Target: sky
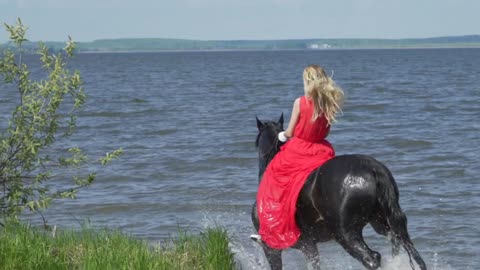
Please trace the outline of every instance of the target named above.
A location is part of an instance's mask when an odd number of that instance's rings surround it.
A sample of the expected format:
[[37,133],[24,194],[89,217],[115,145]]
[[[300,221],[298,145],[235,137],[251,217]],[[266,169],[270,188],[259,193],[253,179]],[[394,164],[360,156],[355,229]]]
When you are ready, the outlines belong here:
[[[65,41],[69,35],[76,41],[92,41],[98,39],[121,38],[174,38],[208,40],[229,40],[335,38],[416,38],[480,34],[480,0],[290,0],[0,0],[0,23],[13,24],[19,16],[28,27],[27,38],[33,41]],[[5,42],[8,38],[8,34],[0,29],[0,42]]]

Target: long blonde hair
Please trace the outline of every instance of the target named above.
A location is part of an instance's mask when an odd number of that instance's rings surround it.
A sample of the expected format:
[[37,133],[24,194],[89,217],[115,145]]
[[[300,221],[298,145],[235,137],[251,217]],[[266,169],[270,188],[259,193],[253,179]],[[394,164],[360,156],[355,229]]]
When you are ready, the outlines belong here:
[[317,65],[311,65],[306,67],[303,73],[305,95],[313,100],[314,106],[314,113],[312,116],[312,120],[316,120],[323,112],[329,124],[331,124],[336,121],[335,118],[337,113],[341,112],[341,107],[343,103],[344,94],[341,88],[337,86],[333,79],[327,75],[324,69]]

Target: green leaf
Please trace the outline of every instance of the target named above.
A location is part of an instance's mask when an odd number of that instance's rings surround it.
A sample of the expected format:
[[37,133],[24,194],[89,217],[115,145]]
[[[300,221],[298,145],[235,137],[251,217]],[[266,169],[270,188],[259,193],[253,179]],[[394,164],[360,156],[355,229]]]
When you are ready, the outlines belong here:
[[107,152],[103,158],[100,158],[100,161],[103,166],[104,166],[111,162],[112,160],[120,158],[118,157],[123,154],[123,149],[121,148],[116,150],[111,153]]

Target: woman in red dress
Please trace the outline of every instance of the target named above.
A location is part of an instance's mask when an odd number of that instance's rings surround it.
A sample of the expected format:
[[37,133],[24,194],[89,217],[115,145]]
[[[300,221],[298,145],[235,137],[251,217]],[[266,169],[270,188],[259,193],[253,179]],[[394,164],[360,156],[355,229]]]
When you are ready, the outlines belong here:
[[343,92],[327,74],[322,68],[316,65],[306,67],[303,73],[304,87],[304,96],[297,98],[294,103],[290,121],[287,130],[279,134],[279,140],[286,142],[267,167],[260,183],[257,195],[257,208],[260,226],[259,235],[252,235],[252,237],[262,241],[270,247],[277,249],[284,249],[290,247],[296,243],[300,235],[300,231],[296,224],[295,219],[296,202],[300,191],[310,173],[311,173],[325,162],[335,156],[334,150],[330,143],[325,139],[329,132],[331,124],[335,121],[335,116],[341,109],[343,98]]

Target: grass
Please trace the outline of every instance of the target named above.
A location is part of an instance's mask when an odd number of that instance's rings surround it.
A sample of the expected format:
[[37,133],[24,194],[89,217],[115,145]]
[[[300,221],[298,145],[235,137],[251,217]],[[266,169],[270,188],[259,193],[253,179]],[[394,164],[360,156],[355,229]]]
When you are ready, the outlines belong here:
[[177,238],[158,246],[153,246],[147,242],[117,231],[101,230],[96,230],[85,228],[79,231],[65,231],[58,233],[53,238],[52,234],[27,225],[8,225],[0,230],[0,269],[5,270],[42,269],[55,270],[59,269],[104,270],[139,269],[143,270],[154,269],[166,270],[175,269],[199,269],[212,270],[235,269],[233,255],[228,247],[228,236],[225,230],[219,228],[209,229],[199,235],[190,235],[182,231]]

